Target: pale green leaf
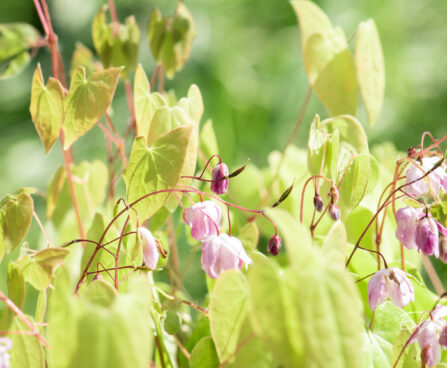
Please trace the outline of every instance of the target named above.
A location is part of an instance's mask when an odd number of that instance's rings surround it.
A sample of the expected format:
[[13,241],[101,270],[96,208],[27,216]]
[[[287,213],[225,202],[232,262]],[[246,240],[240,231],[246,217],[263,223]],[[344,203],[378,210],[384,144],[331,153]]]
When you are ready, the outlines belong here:
[[354,60],[350,50],[346,48],[342,51],[336,54],[326,66],[322,69],[317,78],[314,85],[315,91],[322,102],[327,108],[332,116],[347,114],[355,115],[357,108],[357,84],[355,70]]
[[241,229],[239,233],[238,238],[242,243],[243,244],[245,249],[249,249],[253,250],[257,248],[258,243],[259,239],[259,231],[258,227],[255,222],[248,222],[248,223],[244,225]]
[[219,150],[216,136],[214,131],[213,124],[211,118],[205,122],[200,132],[199,141],[199,146],[206,160],[215,154],[219,154]]
[[183,108],[196,123],[199,124],[204,111],[203,99],[200,90],[197,85],[193,84],[188,88],[187,96],[180,99],[177,105]]
[[39,32],[31,25],[24,23],[11,23],[7,24],[0,24],[0,79],[14,76],[19,72],[27,65],[31,58],[29,51],[40,38]]
[[[38,339],[34,335],[17,334],[11,335],[12,344],[12,348],[10,352],[10,361],[11,367],[30,368],[34,368],[45,367],[43,349]],[[11,326],[11,331],[25,331],[29,330],[25,323],[17,317],[15,317]],[[32,321],[32,317],[27,317],[31,323]]]
[[64,149],[66,150],[79,138],[92,128],[95,124],[106,111],[112,100],[113,96],[118,80],[120,74],[121,68],[112,68],[91,74],[87,79],[84,67],[78,67],[73,74],[73,76],[68,94],[65,100],[65,118],[63,123],[63,127],[65,138]]
[[73,53],[71,61],[70,74],[72,76],[76,69],[81,66],[85,67],[87,77],[94,72],[99,70],[100,63],[96,61],[93,54],[91,50],[81,43],[77,42],[75,46],[75,49]]
[[46,215],[49,219],[51,217],[56,207],[56,204],[60,193],[64,185],[66,178],[66,173],[65,168],[62,166],[56,170],[47,190],[46,205]]
[[137,136],[149,137],[148,136],[152,119],[155,112],[160,106],[167,106],[167,100],[158,92],[150,93],[150,86],[143,68],[139,65],[136,69],[134,83],[134,105],[137,130]]
[[215,368],[219,366],[219,361],[213,341],[210,337],[203,337],[195,346],[191,353],[189,364],[191,368]]
[[[149,148],[146,144],[146,140],[142,137],[137,137],[134,142],[128,165],[123,175],[126,185],[126,189],[128,204],[132,203],[145,195],[153,192],[171,188],[177,184],[184,164],[192,128],[189,126],[184,126],[173,130],[162,136]],[[163,204],[169,193],[160,193],[146,198],[135,204],[134,208],[138,211],[140,222],[152,216]]]
[[239,334],[247,312],[247,303],[248,287],[246,279],[239,271],[233,270],[229,270],[220,275],[215,284],[211,295],[209,309],[209,314],[211,335],[215,344],[218,355],[221,362],[225,361],[230,356],[234,353],[237,346]]
[[291,4],[295,11],[298,16],[301,34],[301,43],[304,52],[304,50],[309,38],[314,34],[321,34],[323,35],[332,31],[332,26],[330,21],[326,14],[317,6],[314,2],[305,0],[292,0]]
[[336,261],[340,262],[340,264],[344,265],[346,258],[347,237],[345,227],[342,221],[336,221],[325,238],[322,247],[323,252],[327,253],[329,257],[330,257]]
[[360,366],[362,368],[390,368],[391,354],[393,345],[392,344],[371,331],[367,331],[364,335],[364,344],[362,348],[362,358]]
[[361,22],[356,33],[355,56],[355,61],[357,73],[357,78],[361,94],[368,114],[368,118],[370,125],[374,124],[380,113],[384,97],[385,85],[385,72],[383,52],[377,28],[373,19],[367,21]]
[[64,115],[63,106],[64,93],[60,82],[54,78],[50,78],[46,86],[44,82],[40,65],[39,63],[34,73],[31,95],[30,111],[32,119],[47,153],[55,142],[59,136]]

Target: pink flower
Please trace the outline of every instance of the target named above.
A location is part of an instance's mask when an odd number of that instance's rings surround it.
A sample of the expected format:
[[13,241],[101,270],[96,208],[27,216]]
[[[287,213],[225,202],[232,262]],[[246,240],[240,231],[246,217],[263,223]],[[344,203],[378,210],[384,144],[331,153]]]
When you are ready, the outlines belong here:
[[143,227],[139,227],[138,232],[139,238],[142,244],[143,250],[144,263],[148,268],[152,270],[156,269],[159,257],[159,254],[157,246],[157,241],[149,230]]
[[10,355],[8,351],[12,348],[12,342],[10,338],[6,337],[0,337],[0,368],[9,368],[10,366]]
[[430,315],[415,331],[412,335],[409,341],[410,344],[418,340],[421,350],[421,359],[424,364],[432,367],[439,363],[441,356],[441,336],[443,331],[447,325],[447,323],[444,319],[447,314],[447,307],[440,305],[438,305]]
[[184,210],[183,217],[184,222],[191,227],[191,236],[198,241],[202,241],[211,236],[218,235],[221,224],[222,213],[220,208],[214,201],[206,201],[197,203],[190,207]]
[[225,163],[221,163],[217,165],[216,165],[212,172],[212,181],[210,187],[211,191],[215,193],[216,194],[223,194],[227,192],[229,183],[229,178],[223,179],[229,175],[229,170],[226,164]]
[[399,209],[396,213],[396,223],[397,221],[396,237],[405,247],[409,249],[416,248],[417,246],[415,236],[416,238],[416,232],[417,222],[419,218],[423,216],[423,210],[419,208],[406,207]]
[[[423,179],[417,181],[412,184],[405,187],[405,191],[410,194],[416,196],[421,196],[429,192],[434,196],[439,197],[440,188],[442,187],[444,191],[447,191],[447,180],[446,165],[443,163]],[[422,177],[427,172],[434,167],[434,165],[440,161],[440,157],[435,156],[431,157],[423,157],[421,166],[423,171],[416,165],[411,165],[406,173],[407,183],[409,183]]]
[[438,228],[435,220],[430,216],[423,218],[419,223],[416,228],[415,240],[418,247],[420,251],[427,255],[433,255],[437,258],[439,258],[439,241]]
[[389,268],[380,270],[373,275],[368,284],[368,292],[370,309],[375,310],[377,306],[383,303],[389,298],[397,306],[402,308],[406,306],[409,302],[414,300],[414,290],[412,284],[408,279],[405,272],[397,268]]
[[241,242],[236,238],[223,233],[218,236],[212,236],[206,239],[202,244],[202,255],[201,260],[202,268],[210,278],[216,279],[224,270],[235,269],[240,270],[244,262],[246,267],[253,262],[252,261],[245,251]]

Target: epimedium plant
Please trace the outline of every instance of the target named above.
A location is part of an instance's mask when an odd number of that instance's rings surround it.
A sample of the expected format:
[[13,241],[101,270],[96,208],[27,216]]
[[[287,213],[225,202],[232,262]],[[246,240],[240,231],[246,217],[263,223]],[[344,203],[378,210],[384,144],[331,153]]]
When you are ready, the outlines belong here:
[[[164,77],[173,78],[187,61],[196,32],[192,15],[181,0],[170,16],[153,10],[146,36],[155,60],[150,81],[137,59],[142,31],[132,16],[120,23],[113,1],[99,10],[91,26],[96,54],[81,44],[73,52],[70,73],[66,74],[46,0],[33,0],[45,35],[26,24],[0,24],[0,49],[1,77],[10,77],[19,72],[39,47],[47,47],[51,55],[51,76],[46,77],[38,63],[32,80],[30,113],[46,153],[60,140],[65,165],[56,171],[46,190],[46,224],[41,221],[34,209],[34,188],[22,188],[0,201],[0,260],[6,263],[7,290],[0,291],[0,298],[5,306],[0,321],[0,367],[322,367],[432,367],[447,360],[442,348],[447,347],[445,292],[429,256],[447,261],[447,238],[445,201],[447,178],[445,161],[440,145],[447,137],[436,139],[428,133],[404,155],[385,145],[370,148],[363,126],[356,117],[359,90],[370,125],[379,118],[385,87],[384,64],[379,35],[373,20],[362,22],[348,40],[340,27],[334,27],[321,9],[309,0],[293,0],[291,4],[299,21],[303,58],[310,85],[297,122],[284,150],[270,153],[267,168],[260,169],[249,163],[231,171],[220,155],[211,120],[200,126],[204,109],[200,88],[193,84],[181,99],[164,90]],[[107,164],[99,160],[75,163],[73,146],[96,125],[105,133]],[[327,108],[330,117],[321,121],[317,114],[311,123],[307,150],[292,145],[313,91]],[[201,271],[206,276],[207,294],[201,303],[192,300],[184,283],[194,253],[201,251]],[[129,107],[129,120],[124,132],[115,127],[112,105],[115,89],[123,82]],[[31,247],[25,240],[32,221],[40,226],[44,241]],[[34,316],[23,313],[25,298],[34,302]],[[191,255],[186,261],[179,257],[179,247],[188,248]],[[28,283],[39,295],[34,299],[26,293]],[[269,239],[264,250],[257,247],[261,239]],[[431,138],[430,146],[424,146],[425,137]]]

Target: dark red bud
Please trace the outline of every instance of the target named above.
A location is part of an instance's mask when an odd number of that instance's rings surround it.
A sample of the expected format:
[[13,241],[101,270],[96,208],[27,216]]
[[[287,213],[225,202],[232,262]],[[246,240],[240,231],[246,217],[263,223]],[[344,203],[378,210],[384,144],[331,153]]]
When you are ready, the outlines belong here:
[[340,212],[339,208],[336,204],[332,203],[330,204],[329,205],[329,211],[328,211],[331,218],[335,221],[339,220],[340,218]]
[[211,191],[218,195],[226,193],[228,189],[229,179],[228,181],[229,170],[226,164],[225,163],[221,163],[221,164],[216,165],[212,172],[212,181],[210,187]]
[[281,239],[278,235],[274,235],[269,241],[267,247],[267,251],[274,256],[275,256],[279,253],[281,246]]
[[313,201],[315,208],[318,212],[322,212],[324,207],[324,203],[322,198],[319,194],[315,194]]

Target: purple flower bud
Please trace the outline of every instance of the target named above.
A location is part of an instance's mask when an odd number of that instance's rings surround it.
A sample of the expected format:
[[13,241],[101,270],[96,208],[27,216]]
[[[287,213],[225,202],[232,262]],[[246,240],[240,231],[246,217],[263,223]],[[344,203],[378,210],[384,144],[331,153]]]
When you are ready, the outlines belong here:
[[412,284],[408,279],[405,272],[397,268],[386,268],[378,271],[372,276],[368,284],[368,293],[369,303],[371,310],[375,310],[377,306],[383,303],[389,298],[397,306],[402,308],[406,306],[409,302],[414,300],[414,290]]
[[157,247],[156,240],[152,234],[149,230],[143,227],[139,227],[138,232],[139,238],[142,244],[143,251],[144,263],[148,268],[152,270],[156,269],[159,257],[159,253]]
[[225,163],[221,163],[217,165],[216,165],[212,172],[212,181],[210,187],[211,191],[218,195],[226,193],[228,189],[229,179],[222,179],[229,175],[229,170],[226,164]]
[[194,239],[201,242],[210,236],[219,234],[219,230],[221,226],[221,221],[222,215],[220,207],[214,201],[205,201],[203,202],[199,202],[184,210],[183,215],[183,219],[186,224],[191,227],[191,234]]
[[324,203],[322,198],[319,194],[315,194],[313,201],[315,209],[319,212],[322,212],[324,207]]
[[271,237],[268,243],[267,247],[267,251],[274,256],[275,256],[279,253],[281,246],[281,238],[277,235],[273,235],[275,236]]
[[408,249],[412,249],[417,247],[416,240],[416,229],[418,220],[423,216],[423,210],[418,208],[408,207],[399,209],[396,213],[396,223],[397,221],[396,238]]
[[447,323],[444,319],[447,314],[447,307],[440,305],[438,305],[433,312],[430,313],[430,317],[425,320],[415,331],[409,340],[409,344],[418,341],[421,349],[421,359],[424,365],[432,367],[439,363],[441,356],[441,344],[443,347],[446,340],[445,332],[447,327]]
[[329,209],[328,211],[331,218],[335,221],[339,220],[340,218],[340,212],[339,208],[336,204],[332,203],[329,204]]
[[[407,186],[404,190],[408,193],[416,196],[420,196],[430,192],[435,196],[439,196],[440,188],[442,187],[444,191],[447,191],[447,179],[446,166],[444,163],[438,167],[423,179],[417,181],[412,184]],[[411,165],[406,173],[407,183],[409,183],[420,178],[433,167],[436,163],[440,161],[440,157],[435,156],[431,157],[423,157],[421,166],[423,171],[415,165]]]
[[329,194],[332,203],[337,203],[339,199],[339,192],[337,188],[333,185],[332,185],[330,189]]
[[224,270],[235,269],[240,270],[244,263],[246,267],[253,262],[252,261],[245,251],[241,242],[236,238],[223,233],[218,236],[212,236],[206,239],[202,244],[202,255],[201,260],[202,268],[210,278],[216,279]]
[[435,220],[432,217],[428,216],[422,219],[419,223],[416,228],[416,233],[415,240],[419,250],[428,255],[433,255],[438,258],[439,258],[438,228]]
[[445,325],[441,331],[440,335],[439,340],[440,345],[444,348],[447,348],[447,324],[446,327]]

